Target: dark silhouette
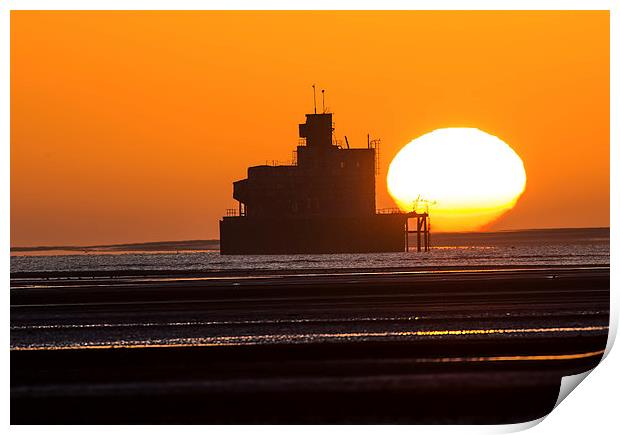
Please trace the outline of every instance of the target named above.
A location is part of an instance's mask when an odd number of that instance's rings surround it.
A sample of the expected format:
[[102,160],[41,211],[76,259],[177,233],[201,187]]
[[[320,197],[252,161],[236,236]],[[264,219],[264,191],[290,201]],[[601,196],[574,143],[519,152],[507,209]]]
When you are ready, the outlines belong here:
[[297,161],[290,165],[265,165],[249,167],[247,179],[234,182],[233,198],[240,202],[238,209],[229,210],[220,223],[221,254],[282,254],[305,253],[386,252],[404,251],[407,245],[406,221],[409,215],[398,211],[378,214],[375,207],[375,178],[377,170],[377,141],[368,141],[367,148],[349,148],[348,140],[346,149],[333,141],[332,113],[306,114],[306,122],[299,125],[300,144],[296,150]]

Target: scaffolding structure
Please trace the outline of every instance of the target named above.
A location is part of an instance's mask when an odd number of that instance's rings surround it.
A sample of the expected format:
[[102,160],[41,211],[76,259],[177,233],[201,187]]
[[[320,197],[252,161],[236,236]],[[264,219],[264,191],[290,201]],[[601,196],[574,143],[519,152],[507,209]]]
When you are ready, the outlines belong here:
[[[409,234],[416,233],[416,240],[417,252],[421,252],[423,248],[426,253],[430,250],[430,218],[428,212],[419,213],[415,212],[406,213],[405,230],[405,248],[406,252],[409,252]],[[415,230],[410,230],[409,221],[411,219],[416,219]]]

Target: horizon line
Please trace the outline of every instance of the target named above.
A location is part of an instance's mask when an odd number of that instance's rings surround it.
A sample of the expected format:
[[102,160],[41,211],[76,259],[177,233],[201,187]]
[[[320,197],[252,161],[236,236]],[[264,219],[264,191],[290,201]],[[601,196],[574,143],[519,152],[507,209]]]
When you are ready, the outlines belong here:
[[[66,250],[89,249],[97,249],[141,246],[171,244],[204,243],[219,244],[220,239],[186,239],[184,240],[163,240],[135,242],[123,242],[108,244],[78,245],[42,245],[20,246],[10,246],[10,251],[47,250]],[[536,228],[512,229],[489,231],[457,231],[435,232],[432,234],[484,234],[507,233],[535,231],[581,230],[609,230],[611,226],[604,226],[600,227],[568,227]]]

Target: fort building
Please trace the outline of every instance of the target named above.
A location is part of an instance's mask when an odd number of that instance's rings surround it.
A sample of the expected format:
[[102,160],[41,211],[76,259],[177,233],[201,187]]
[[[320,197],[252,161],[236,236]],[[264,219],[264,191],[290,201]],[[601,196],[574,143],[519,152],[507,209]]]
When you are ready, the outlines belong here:
[[[377,212],[375,200],[375,180],[378,164],[378,141],[368,141],[366,148],[350,148],[346,139],[346,148],[333,140],[333,128],[332,113],[306,114],[306,122],[299,125],[300,142],[296,151],[296,162],[290,165],[261,165],[248,168],[247,178],[233,183],[233,198],[238,201],[238,208],[227,210],[227,215],[220,222],[220,253],[225,254],[273,254],[328,253],[393,252],[406,250],[408,233],[407,223],[412,214],[393,210],[388,213]],[[414,213],[418,219],[418,249],[420,245],[421,219]],[[428,231],[425,231],[425,248],[428,248]]]

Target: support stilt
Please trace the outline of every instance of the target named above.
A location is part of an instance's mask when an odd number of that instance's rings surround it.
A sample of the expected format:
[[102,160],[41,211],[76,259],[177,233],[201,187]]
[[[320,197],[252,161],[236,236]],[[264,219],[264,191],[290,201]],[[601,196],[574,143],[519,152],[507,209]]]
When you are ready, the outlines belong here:
[[405,252],[409,252],[409,232],[408,219],[406,219],[405,222]]
[[424,251],[427,252],[429,248],[428,237],[427,220],[427,218],[426,215],[423,219],[424,240]]
[[417,237],[417,252],[421,252],[421,233],[420,235],[421,229],[421,224],[422,222],[419,216],[416,217],[417,223],[417,229],[416,233]]

